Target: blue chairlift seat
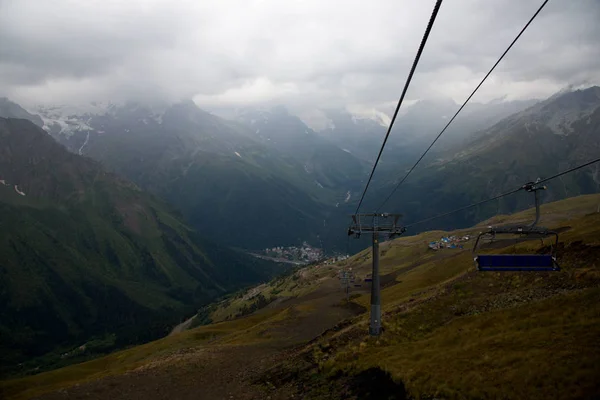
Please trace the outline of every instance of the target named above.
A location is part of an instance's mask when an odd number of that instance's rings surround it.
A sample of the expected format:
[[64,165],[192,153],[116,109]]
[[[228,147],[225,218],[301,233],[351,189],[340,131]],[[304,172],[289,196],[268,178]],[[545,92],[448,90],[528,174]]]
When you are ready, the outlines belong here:
[[[490,231],[482,233],[478,236],[473,248],[474,260],[478,271],[560,271],[560,267],[556,260],[556,254],[558,246],[558,234],[545,228],[537,226],[540,216],[540,204],[538,195],[538,191],[546,189],[546,186],[538,186],[535,182],[531,182],[523,186],[526,191],[534,193],[535,197],[535,204],[536,212],[535,219],[530,225],[509,225],[494,227],[490,227]],[[526,240],[541,239],[551,236],[555,236],[555,242],[550,248],[549,254],[477,254],[478,250],[478,245],[482,237],[486,237],[494,239],[499,235],[518,235]]]
[[477,266],[479,271],[559,271],[560,269],[554,257],[550,254],[497,254],[495,255],[477,255],[476,260]]
[[[560,267],[557,262],[556,257],[556,252],[558,244],[558,233],[549,231],[544,228],[515,231],[510,232],[504,228],[502,231],[493,229],[489,232],[486,232],[479,235],[473,249],[474,259],[478,271],[560,271]],[[479,241],[482,236],[491,236],[494,238],[501,234],[523,235],[527,240],[533,238],[537,239],[550,236],[555,236],[555,242],[551,247],[550,253],[542,254],[476,254]]]

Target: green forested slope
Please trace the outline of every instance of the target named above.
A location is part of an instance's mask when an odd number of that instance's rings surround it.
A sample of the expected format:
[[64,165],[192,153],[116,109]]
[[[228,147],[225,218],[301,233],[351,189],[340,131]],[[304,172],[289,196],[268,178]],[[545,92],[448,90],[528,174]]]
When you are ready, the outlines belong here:
[[189,228],[166,205],[119,177],[106,173],[93,161],[70,153],[30,121],[0,118],[0,179],[6,183],[0,185],[0,350],[3,366],[10,366],[60,347],[65,349],[86,342],[90,337],[114,334],[111,347],[150,339],[164,334],[183,314],[231,289],[262,280],[275,272],[275,266],[205,241]]

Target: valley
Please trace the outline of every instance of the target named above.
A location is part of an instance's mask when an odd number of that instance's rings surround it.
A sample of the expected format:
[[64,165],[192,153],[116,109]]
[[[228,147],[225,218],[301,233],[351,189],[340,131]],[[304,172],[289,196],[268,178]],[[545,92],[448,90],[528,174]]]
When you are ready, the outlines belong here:
[[148,0],[120,2],[0,0],[0,400],[134,399],[279,400],[365,400],[600,399],[600,45],[600,1],[408,1],[214,1]]
[[[596,361],[600,355],[596,342],[599,327],[600,265],[599,195],[588,195],[542,205],[542,224],[561,232],[558,259],[562,271],[538,273],[526,272],[487,273],[474,271],[470,241],[464,249],[430,250],[426,244],[439,237],[473,235],[489,225],[531,220],[533,209],[512,215],[500,215],[471,228],[448,232],[434,231],[399,238],[381,245],[383,333],[378,339],[367,336],[369,288],[365,283],[351,291],[351,302],[347,304],[337,276],[340,268],[352,268],[361,282],[370,271],[370,249],[333,265],[316,264],[211,305],[195,318],[211,323],[89,362],[33,376],[0,383],[1,394],[11,399],[30,398],[54,399],[71,398],[239,398],[243,399],[336,398],[451,398],[512,397],[577,399],[589,397],[598,392],[599,372]],[[533,241],[503,247],[502,252],[541,250],[540,243]],[[268,303],[247,316],[234,316],[258,300],[260,294]],[[553,365],[540,370],[539,365]]]
[[[71,153],[57,143],[39,127],[26,120],[0,118],[0,175],[4,183],[0,188],[0,275],[0,351],[2,355],[1,374],[26,374],[79,361],[120,348],[164,336],[180,317],[228,292],[269,278],[282,272],[285,268],[201,238],[166,203],[142,191],[129,181],[103,170],[98,163]],[[75,351],[72,358],[63,356],[81,345],[87,348],[83,355]]]
[[[97,105],[83,112],[61,107],[40,109],[43,119],[4,98],[0,102],[0,116],[26,118],[3,120],[5,137],[0,152],[0,193],[1,223],[11,227],[0,236],[4,275],[0,295],[4,300],[0,330],[5,357],[1,371],[4,376],[27,375],[91,359],[130,345],[142,343],[167,335],[173,327],[200,308],[203,322],[227,321],[282,302],[267,292],[235,309],[236,301],[215,316],[209,303],[240,289],[269,279],[307,262],[358,252],[364,247],[344,234],[370,167],[360,149],[369,149],[353,139],[368,140],[384,127],[377,120],[330,112],[331,123],[325,131],[315,131],[282,106],[266,110],[245,110],[229,121],[200,109],[191,100],[156,108],[136,103]],[[552,174],[592,158],[599,150],[600,87],[560,93],[532,105],[528,103],[492,104],[469,115],[470,126],[448,135],[385,207],[403,212],[402,225],[413,223],[520,186],[525,182]],[[435,121],[418,123],[427,109],[449,109],[451,104],[426,104],[407,110],[403,121],[413,132],[398,136],[384,155],[364,205],[375,210],[422,147]],[[498,214],[511,213],[532,206],[532,197],[519,194],[412,227],[414,233],[441,228],[460,229]],[[597,164],[557,179],[541,196],[544,203],[600,190]],[[495,118],[501,121],[470,134],[465,132]],[[348,132],[348,141],[337,142],[338,128]],[[505,117],[518,107],[529,107]]]
[[[5,99],[4,113],[28,118],[39,124],[41,120],[49,133],[72,152],[97,160],[106,169],[127,178],[143,189],[170,203],[199,232],[209,232],[215,242],[253,252],[269,247],[299,246],[304,241],[329,253],[347,253],[347,244],[339,232],[345,230],[349,215],[353,213],[385,129],[380,119],[359,117],[343,111],[324,110],[330,124],[320,131],[314,130],[284,107],[240,110],[228,120],[200,109],[191,101],[159,106],[130,103],[121,105],[96,103],[80,110],[63,107],[38,108],[42,119]],[[597,132],[600,121],[600,87],[594,86],[581,90],[561,92],[545,100],[471,104],[426,158],[400,194],[395,194],[386,205],[389,212],[401,211],[407,224],[471,202],[495,195],[537,178],[547,176],[591,158],[600,150]],[[376,209],[444,123],[443,117],[458,106],[452,101],[429,101],[416,103],[404,112],[374,177],[372,192],[365,199],[366,208]],[[532,206],[528,198],[517,198],[485,206],[423,226],[418,229],[466,227],[496,214],[512,212]],[[550,201],[599,191],[598,166],[566,177],[548,189],[545,200]]]

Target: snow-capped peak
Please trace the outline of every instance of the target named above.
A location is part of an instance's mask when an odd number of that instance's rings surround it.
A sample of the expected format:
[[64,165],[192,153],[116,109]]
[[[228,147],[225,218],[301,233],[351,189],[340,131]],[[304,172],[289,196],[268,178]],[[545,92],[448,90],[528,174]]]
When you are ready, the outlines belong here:
[[44,123],[43,127],[46,131],[56,134],[70,136],[76,132],[97,130],[102,128],[97,126],[93,126],[92,119],[98,116],[110,116],[114,117],[122,113],[131,114],[137,121],[146,125],[151,122],[162,124],[162,118],[167,106],[162,105],[152,106],[136,103],[91,102],[91,103],[75,105],[39,105],[28,111],[39,115],[42,119]]
[[84,104],[75,106],[71,105],[39,105],[28,111],[32,113],[37,114],[41,117],[44,123],[43,129],[47,131],[52,131],[69,136],[78,131],[89,131],[94,129],[89,124],[92,117],[98,115],[106,115],[117,107],[112,103],[91,102],[93,103]]
[[386,114],[380,111],[373,109],[371,110],[363,111],[359,113],[352,113],[351,116],[352,120],[355,125],[363,121],[372,121],[384,127],[388,127],[391,121],[390,117]]

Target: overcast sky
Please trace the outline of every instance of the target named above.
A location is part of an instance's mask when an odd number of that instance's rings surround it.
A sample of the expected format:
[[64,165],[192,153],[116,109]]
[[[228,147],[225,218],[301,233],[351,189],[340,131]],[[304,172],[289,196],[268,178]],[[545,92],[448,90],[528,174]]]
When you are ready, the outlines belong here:
[[[356,108],[388,110],[397,100],[434,4],[433,0],[126,0],[0,0],[0,94],[28,106],[39,103],[82,103],[94,100],[115,101],[150,99],[174,101],[189,97],[207,109],[281,103],[298,108],[350,106]],[[504,96],[509,99],[545,97],[570,84],[600,83],[600,0],[551,0],[475,99],[485,101]],[[542,0],[446,0],[442,6],[408,96],[409,100],[448,96],[460,102],[464,99],[539,6]]]

